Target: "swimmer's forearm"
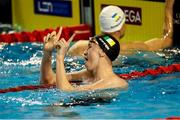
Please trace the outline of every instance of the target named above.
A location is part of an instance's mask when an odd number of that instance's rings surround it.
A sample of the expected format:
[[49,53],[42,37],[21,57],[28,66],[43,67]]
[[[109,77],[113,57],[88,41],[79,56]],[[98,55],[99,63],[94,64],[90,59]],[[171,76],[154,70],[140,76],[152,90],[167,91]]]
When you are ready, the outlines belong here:
[[172,38],[173,30],[173,8],[174,0],[166,0],[165,5],[165,22],[164,33],[164,37],[168,37]]
[[54,81],[55,76],[53,71],[52,68],[51,63],[52,57],[52,53],[50,52],[44,51],[44,53],[41,64],[41,83],[52,84],[53,84],[55,80]]
[[132,52],[133,54],[132,50],[148,50],[148,46],[144,43],[143,42],[135,41],[136,42],[126,43],[121,43],[121,50],[119,51],[121,51],[120,55],[123,51],[125,54],[125,50],[127,53],[127,50],[130,54]]
[[73,90],[73,88],[71,84],[70,83],[67,78],[65,69],[64,64],[64,56],[57,54],[56,59],[56,63],[57,61],[56,66],[56,82],[57,88],[61,89],[62,90],[69,91]]
[[50,61],[51,63],[52,56],[52,52],[47,51],[43,51],[44,55],[43,53],[43,61],[48,61],[49,62]]

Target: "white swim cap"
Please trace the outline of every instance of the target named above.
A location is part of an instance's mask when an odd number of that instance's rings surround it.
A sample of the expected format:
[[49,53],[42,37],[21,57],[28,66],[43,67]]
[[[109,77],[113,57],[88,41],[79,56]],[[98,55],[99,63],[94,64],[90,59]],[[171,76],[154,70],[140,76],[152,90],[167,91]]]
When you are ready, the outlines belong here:
[[99,16],[100,27],[102,32],[115,32],[121,29],[123,25],[125,22],[125,15],[121,8],[117,7],[118,6],[114,6],[110,5],[112,6],[108,6],[104,8],[103,8]]

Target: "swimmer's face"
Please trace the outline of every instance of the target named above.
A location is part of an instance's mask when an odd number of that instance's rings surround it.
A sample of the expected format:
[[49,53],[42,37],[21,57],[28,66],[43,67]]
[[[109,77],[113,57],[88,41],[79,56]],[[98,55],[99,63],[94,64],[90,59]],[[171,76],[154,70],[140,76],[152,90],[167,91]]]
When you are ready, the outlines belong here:
[[96,42],[97,41],[91,40],[90,39],[88,46],[89,47],[85,50],[84,55],[85,61],[85,65],[87,69],[87,70],[92,71],[95,69],[96,69],[97,66],[99,61],[99,50],[101,49]]
[[124,24],[121,29],[115,32],[111,33],[112,35],[119,39],[123,38],[125,34],[126,26],[125,24]]
[[126,28],[126,25],[124,24],[120,31],[120,34],[119,38],[120,38],[124,37]]
[[111,35],[118,39],[120,39],[124,37],[126,28],[126,25],[124,24],[121,29],[115,32],[107,33],[105,34],[110,34]]

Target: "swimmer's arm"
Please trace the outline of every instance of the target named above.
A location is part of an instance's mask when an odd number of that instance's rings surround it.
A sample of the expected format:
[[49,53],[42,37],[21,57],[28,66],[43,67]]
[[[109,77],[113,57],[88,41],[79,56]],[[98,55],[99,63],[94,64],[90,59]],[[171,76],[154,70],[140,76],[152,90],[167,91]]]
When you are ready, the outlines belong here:
[[173,32],[173,8],[174,0],[166,0],[165,3],[165,14],[164,29],[164,36],[171,38],[172,38]]
[[67,54],[74,56],[82,56],[84,51],[87,49],[88,45],[88,40],[80,40],[78,41],[74,44],[74,45],[70,47]]
[[[59,42],[58,39],[55,41],[54,45],[55,45],[57,50],[56,61],[57,61],[56,66],[56,83],[58,88],[64,90],[70,90],[68,89],[72,90],[73,88],[73,87],[70,83],[68,79],[68,77],[65,70],[64,63],[64,58],[67,52],[71,42],[74,38],[76,34],[80,34],[85,32],[80,31],[82,32],[78,31],[80,32],[76,31],[78,32],[72,33],[74,34],[70,37],[68,41],[66,41],[63,37]],[[79,77],[81,76],[76,76],[79,74],[74,75],[72,73],[72,78],[74,76],[75,79],[75,77]],[[58,35],[56,36],[58,36],[60,32],[58,32]]]
[[[119,77],[117,81],[112,83],[111,80],[110,82],[108,78],[108,81],[104,82],[104,80],[100,80],[92,84],[86,85],[84,85],[74,88],[73,92],[74,91],[87,91],[92,90],[103,89],[114,88],[123,89],[127,89],[128,87],[128,83],[123,79],[120,80]],[[114,78],[113,78],[111,79],[116,79]]]
[[89,91],[93,90],[102,89],[112,88],[112,87],[106,84],[102,84],[102,82],[100,81],[97,82],[89,85],[78,86],[80,87],[74,87],[73,91]]
[[[172,46],[172,39],[169,37],[165,37],[161,38],[154,38],[144,42],[136,41],[138,42],[125,43],[121,43],[120,46],[120,54],[123,55],[133,54],[134,52],[134,50],[152,51],[157,51],[157,50],[166,48]],[[83,44],[80,43],[82,42],[78,42],[73,45],[69,50],[68,54],[75,56],[78,55],[82,55],[84,51],[85,48],[87,48],[88,41],[86,45],[86,41],[85,40]]]
[[116,88],[122,89],[126,89],[128,86],[128,84],[127,83],[123,85],[118,83],[116,84],[112,84],[107,82],[105,83],[100,80],[100,81],[94,83],[89,85],[85,85],[74,87],[72,86],[71,88],[67,89],[64,90],[67,91],[89,91],[101,89]]
[[173,8],[174,0],[166,0],[165,5],[165,14],[164,29],[163,37],[161,38],[156,38],[146,41],[145,44],[149,47],[147,48],[151,51],[153,51],[166,48],[169,47],[173,46],[172,45],[173,39],[172,41],[173,27]]
[[44,51],[44,53],[41,64],[41,69],[40,72],[41,76],[40,80],[41,78],[41,83],[44,84],[54,84],[55,82],[56,77],[55,79],[55,73],[53,72],[51,63],[52,59],[52,53],[47,51]]
[[144,42],[138,42],[126,43],[122,43],[121,45],[121,49],[120,53],[121,52],[120,54],[126,54],[124,55],[131,54],[134,52],[131,50],[137,50],[152,51],[158,51],[156,50],[167,48],[172,46],[172,39],[169,37],[165,36],[162,38],[154,38]]
[[121,49],[120,53],[121,52],[120,54],[126,54],[124,55],[131,54],[134,52],[131,50],[137,50],[152,51],[157,51],[157,50],[166,48],[172,46],[172,39],[168,37],[164,37],[162,38],[154,38],[144,42],[138,42],[126,43],[122,43],[121,45]]
[[[138,50],[136,49],[141,50],[146,50],[149,48],[142,42],[135,42],[131,43],[121,43],[120,49],[121,48],[120,52],[122,53],[119,53],[124,55],[129,54],[129,50]],[[88,41],[86,40],[82,40],[78,41],[71,47],[70,48],[68,51],[68,54],[74,56],[78,56],[76,55],[80,56],[78,55],[83,55],[83,53],[88,46]]]
[[73,90],[73,87],[70,83],[66,74],[65,68],[64,65],[64,56],[62,55],[57,54],[56,59],[56,84],[57,88],[62,90],[67,91]]
[[89,85],[85,85],[76,87],[72,86],[69,81],[65,78],[64,79],[64,80],[59,82],[59,84],[57,80],[57,88],[62,89],[60,90],[71,92],[72,91],[76,92],[74,91],[86,91],[100,89],[106,89],[105,85],[99,84],[98,83],[100,82],[93,84]]
[[163,49],[169,47],[173,46],[172,45],[172,43],[173,39],[172,41],[173,27],[173,17],[172,19],[173,13],[173,8],[174,0],[166,0],[165,7],[165,21],[163,37],[161,38],[154,38],[144,42],[140,42],[126,43],[125,44],[121,43],[121,53],[127,53],[128,50],[132,49],[139,50],[156,51],[160,49]]
[[56,32],[54,31],[50,34],[48,34],[48,35],[44,37],[44,41],[43,56],[41,64],[41,83],[46,84],[54,84],[56,81],[56,77],[54,72],[53,72],[51,63],[52,59],[52,52],[54,48],[54,42],[58,40],[60,38],[62,31],[62,27],[60,27],[59,31],[56,35]]
[[92,90],[100,88],[102,88],[105,86],[101,84],[97,84],[100,82],[97,82],[96,84],[81,86],[83,87],[73,87],[70,83],[66,75],[66,73],[64,65],[64,56],[62,55],[57,54],[56,59],[57,63],[56,64],[56,82],[57,88],[58,88],[64,91],[83,91]]
[[145,43],[137,41],[135,42],[125,43],[121,43],[120,46],[120,50],[121,48],[120,53],[121,55],[124,54],[122,55],[133,54],[134,51],[132,50],[148,50],[148,47]]
[[171,38],[167,37],[163,37],[165,38],[156,38],[146,41],[145,40],[145,44],[148,46],[148,50],[151,51],[158,51],[156,50],[167,48],[172,46],[172,42],[173,42]]
[[57,54],[56,59],[56,82],[57,88],[58,88],[65,91],[73,91],[74,89],[75,88],[71,85],[70,81],[72,81],[77,80],[83,76],[87,76],[86,77],[90,74],[86,71],[88,70],[86,70],[79,72],[79,75],[77,71],[77,73],[72,73],[66,74],[65,68],[64,65],[64,56],[60,55]]

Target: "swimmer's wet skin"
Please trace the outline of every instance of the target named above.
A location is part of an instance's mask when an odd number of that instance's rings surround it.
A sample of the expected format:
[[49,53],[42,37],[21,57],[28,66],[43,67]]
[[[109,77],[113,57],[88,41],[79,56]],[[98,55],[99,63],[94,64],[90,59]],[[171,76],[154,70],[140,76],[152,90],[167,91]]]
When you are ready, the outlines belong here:
[[[93,37],[89,42],[89,43],[88,47],[84,53],[85,59],[85,65],[87,69],[86,74],[82,74],[84,78],[88,79],[92,79],[90,83],[88,85],[84,85],[75,87],[72,86],[67,78],[64,66],[64,60],[70,41],[61,40],[54,46],[60,46],[55,48],[57,48],[56,61],[56,82],[57,88],[58,88],[65,91],[80,91],[95,90],[99,89],[116,88],[126,88],[128,85],[126,81],[120,78],[113,72],[112,67],[112,62],[116,59],[119,54],[120,47],[119,43],[115,38],[108,34],[103,34]],[[78,77],[82,78],[82,75]]]
[[[153,119],[160,118],[164,118],[170,116],[179,116],[179,95],[180,91],[179,87],[180,81],[179,82],[180,72],[175,73],[156,75],[148,75],[147,77],[132,79],[134,80],[129,81],[129,89],[124,91],[119,91],[119,95],[114,99],[114,98],[109,102],[101,102],[95,99],[97,103],[89,103],[91,106],[82,106],[87,101],[83,101],[84,97],[82,97],[82,101],[77,101],[74,103],[79,104],[77,103],[83,103],[72,108],[72,107],[67,106],[67,108],[59,106],[52,106],[53,103],[63,103],[67,105],[73,105],[73,102],[70,101],[70,98],[75,97],[72,99],[79,98],[84,95],[77,95],[78,92],[66,92],[56,89],[47,89],[31,91],[25,91],[1,94],[0,101],[1,105],[5,105],[6,107],[1,106],[1,113],[0,118],[6,118],[11,119],[15,118],[19,119],[32,117],[34,119],[38,119],[42,118],[49,119],[55,118],[56,119],[75,119],[79,118],[86,119],[129,119],[148,118]],[[1,58],[0,62],[2,66],[0,71],[1,79],[1,89],[7,88],[15,86],[20,86],[23,84],[27,85],[31,85],[38,84],[38,80],[39,72],[38,68],[40,64],[41,56],[38,51],[41,51],[42,46],[38,44],[26,43],[22,44],[17,44],[5,46],[3,51],[1,49]],[[153,52],[150,54],[142,52],[140,56],[138,52],[137,58],[141,56],[142,60],[137,59],[132,62],[131,58],[120,58],[124,64],[113,68],[117,74],[124,73],[128,73],[132,71],[136,71],[143,70],[156,67],[160,65],[164,66],[168,64],[179,63],[180,59],[179,55],[180,51],[179,49],[168,49],[165,53],[161,53],[159,56],[160,59],[164,58],[164,61],[159,64],[153,64],[145,59],[143,63],[142,57],[147,56],[153,56],[148,58],[153,61],[154,56],[156,58],[155,61],[158,61],[157,54]],[[78,64],[77,57],[71,58],[70,56],[69,61],[74,58],[74,61],[70,62],[66,62],[67,67],[71,67],[69,71],[78,70],[78,67],[74,69],[74,62]],[[79,116],[72,117],[75,111]],[[33,50],[27,54],[25,51],[29,50],[29,49]],[[6,61],[11,58],[13,58],[12,61]],[[87,92],[87,96],[90,96],[91,94]],[[82,68],[84,61],[80,65]],[[13,52],[14,57],[10,56]],[[26,47],[28,45],[27,49],[21,49]],[[153,112],[148,112],[152,110],[153,105]],[[24,55],[28,55],[28,57],[24,57]],[[52,109],[47,110],[47,107]],[[84,59],[79,58],[80,61]],[[93,102],[93,97],[91,102]],[[63,101],[65,99],[68,101]],[[154,54],[155,56],[151,55]],[[8,68],[13,67],[10,69]]]

